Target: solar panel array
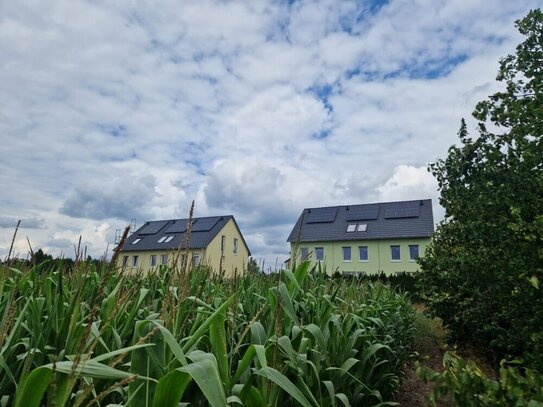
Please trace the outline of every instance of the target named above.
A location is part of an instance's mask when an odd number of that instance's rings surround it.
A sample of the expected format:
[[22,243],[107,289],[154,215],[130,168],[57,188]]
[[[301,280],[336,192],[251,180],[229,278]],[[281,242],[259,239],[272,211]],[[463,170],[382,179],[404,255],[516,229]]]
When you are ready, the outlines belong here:
[[192,230],[193,232],[197,232],[210,231],[218,222],[220,218],[216,217],[212,218],[201,218],[194,222],[192,226]]
[[186,219],[182,219],[180,220],[175,220],[165,231],[165,233],[184,233],[187,229],[187,224],[188,220]]
[[390,203],[386,204],[385,209],[385,213],[384,217],[387,219],[406,218],[420,217],[420,201],[410,202],[404,202]]
[[374,220],[378,218],[379,209],[379,205],[377,204],[375,205],[367,205],[356,207],[349,207],[349,211],[346,211],[345,220],[349,221],[370,220]]
[[148,224],[142,229],[137,233],[141,235],[146,235],[155,234],[161,230],[168,222],[169,221],[157,221],[153,222],[148,222]]
[[334,222],[339,208],[335,208],[321,208],[311,209],[310,212],[306,213],[305,217],[306,223],[325,223]]

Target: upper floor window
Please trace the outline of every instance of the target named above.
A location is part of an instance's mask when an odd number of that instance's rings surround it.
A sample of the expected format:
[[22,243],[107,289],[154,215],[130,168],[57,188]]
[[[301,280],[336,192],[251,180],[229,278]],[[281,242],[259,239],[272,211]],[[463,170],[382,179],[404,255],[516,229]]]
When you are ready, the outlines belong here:
[[391,260],[394,261],[399,261],[401,260],[400,247],[399,245],[392,245],[390,246],[391,254]]
[[367,228],[367,224],[358,224],[358,226],[357,231],[360,232],[366,232]]
[[409,251],[410,261],[415,261],[419,256],[419,245],[409,245]]
[[350,232],[355,232],[357,227],[357,224],[348,224],[347,227],[346,232],[352,233]]
[[343,257],[343,261],[351,261],[351,247],[342,247]]
[[233,238],[233,254],[237,254],[238,248],[238,240],[237,238]]
[[137,238],[130,244],[134,245],[138,243],[142,240],[141,238]]
[[221,237],[221,245],[220,249],[223,254],[225,250],[225,243],[226,237],[227,236],[223,235]]
[[315,250],[315,259],[318,261],[323,261],[324,259],[324,248],[322,247],[316,247]]
[[359,260],[362,261],[368,261],[368,246],[359,246]]

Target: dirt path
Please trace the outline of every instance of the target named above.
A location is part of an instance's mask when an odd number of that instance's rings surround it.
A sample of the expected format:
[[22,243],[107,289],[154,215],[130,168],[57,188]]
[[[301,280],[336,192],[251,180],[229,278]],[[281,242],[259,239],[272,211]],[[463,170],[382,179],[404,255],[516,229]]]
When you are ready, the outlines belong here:
[[[444,354],[448,349],[445,343],[446,332],[439,320],[429,319],[423,315],[424,307],[420,305],[414,305],[417,314],[417,328],[416,337],[413,348],[413,356],[411,360],[407,365],[404,371],[405,376],[396,400],[403,407],[429,407],[432,405],[428,402],[428,398],[434,387],[432,383],[426,383],[417,377],[416,372],[415,361],[419,361],[420,365],[436,371],[443,371],[443,366],[442,362]],[[488,362],[475,349],[463,349],[455,351],[462,356],[473,361],[490,377],[496,379],[496,372]],[[454,407],[451,397],[446,397],[445,399],[438,401],[437,406],[442,407]]]
[[[404,370],[405,376],[396,401],[403,407],[426,407],[431,405],[428,401],[428,397],[434,386],[430,383],[426,383],[417,377],[415,363],[417,359],[422,366],[438,371],[443,371],[442,359],[445,352],[444,343],[446,334],[440,322],[436,320],[430,320],[423,315],[423,308],[420,306],[415,306],[417,313],[417,330],[415,342],[413,348],[413,357]],[[439,401],[438,406],[445,407],[451,407],[455,405],[449,399]]]

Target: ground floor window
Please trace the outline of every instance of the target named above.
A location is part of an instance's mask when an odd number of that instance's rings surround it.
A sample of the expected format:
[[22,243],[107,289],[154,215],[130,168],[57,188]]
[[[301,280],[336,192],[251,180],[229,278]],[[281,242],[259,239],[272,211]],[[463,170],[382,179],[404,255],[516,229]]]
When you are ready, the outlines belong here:
[[150,265],[151,267],[155,267],[157,263],[157,256],[155,255],[151,255],[150,260]]
[[399,261],[401,260],[400,247],[399,245],[392,245],[390,246],[391,254],[391,260],[394,261]]
[[419,245],[409,245],[409,251],[410,261],[415,261],[419,256]]
[[324,248],[322,247],[316,247],[315,250],[315,257],[317,261],[323,261],[324,259]]
[[162,254],[161,257],[161,264],[163,265],[167,265],[168,261],[168,255],[166,254]]
[[133,257],[133,261],[132,263],[133,267],[137,267],[138,265],[139,256],[135,255]]
[[368,247],[366,246],[359,246],[359,260],[362,261],[368,261]]
[[351,261],[351,247],[344,247],[342,248],[343,256],[343,261]]
[[129,256],[125,255],[124,257],[123,255],[123,260],[122,264],[123,266],[127,266],[128,264],[128,262]]

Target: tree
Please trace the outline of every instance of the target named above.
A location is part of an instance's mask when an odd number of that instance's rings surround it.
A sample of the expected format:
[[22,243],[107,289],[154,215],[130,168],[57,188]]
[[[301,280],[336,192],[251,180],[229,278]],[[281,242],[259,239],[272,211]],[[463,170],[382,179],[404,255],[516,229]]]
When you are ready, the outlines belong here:
[[539,281],[543,282],[543,12],[533,9],[526,17],[516,22],[518,29],[526,38],[516,49],[516,53],[501,59],[497,80],[505,84],[505,90],[491,95],[488,99],[477,104],[473,115],[478,121],[478,137],[471,139],[463,118],[459,131],[460,145],[450,147],[447,158],[430,165],[429,170],[437,178],[441,194],[440,201],[446,212],[426,255],[421,261],[421,288],[431,313],[442,318],[455,340],[471,342],[488,348],[495,357],[523,357],[527,363],[538,368],[543,368],[543,290],[539,290]]

